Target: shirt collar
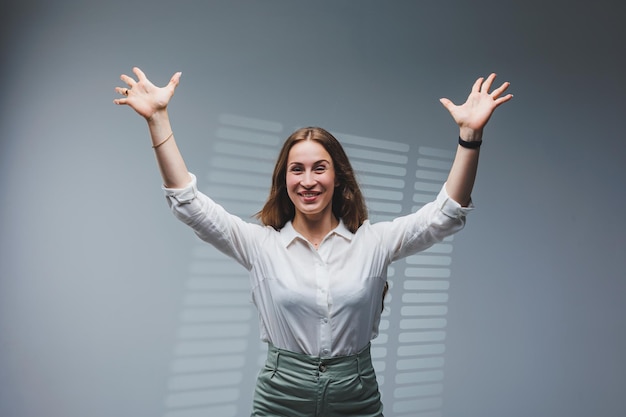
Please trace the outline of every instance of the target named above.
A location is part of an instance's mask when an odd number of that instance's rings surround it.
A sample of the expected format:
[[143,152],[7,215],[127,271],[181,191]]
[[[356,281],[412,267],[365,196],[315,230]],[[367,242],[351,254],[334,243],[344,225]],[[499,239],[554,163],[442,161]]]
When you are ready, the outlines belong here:
[[[303,236],[294,229],[291,221],[288,221],[285,225],[280,231],[281,239],[285,247],[289,246],[294,240],[299,238],[305,240]],[[331,231],[330,234],[336,234],[340,236],[349,241],[351,241],[354,234],[349,231],[341,219],[339,219],[339,223],[336,228]]]

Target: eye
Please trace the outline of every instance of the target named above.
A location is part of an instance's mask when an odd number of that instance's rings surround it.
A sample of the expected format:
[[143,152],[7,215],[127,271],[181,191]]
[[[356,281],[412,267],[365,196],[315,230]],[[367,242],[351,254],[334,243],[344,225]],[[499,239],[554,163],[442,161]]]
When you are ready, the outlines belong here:
[[328,169],[326,165],[317,165],[314,170],[318,173],[322,173],[326,171]]
[[295,173],[301,173],[303,171],[302,167],[297,165],[294,165],[290,167],[289,171]]

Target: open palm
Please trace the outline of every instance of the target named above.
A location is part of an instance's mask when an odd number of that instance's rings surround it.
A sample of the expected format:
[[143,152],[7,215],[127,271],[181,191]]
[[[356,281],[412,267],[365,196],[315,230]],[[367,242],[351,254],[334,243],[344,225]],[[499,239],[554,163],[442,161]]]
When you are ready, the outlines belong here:
[[120,77],[128,86],[128,88],[116,87],[116,91],[126,97],[114,100],[114,103],[120,105],[128,105],[144,118],[149,119],[157,112],[166,108],[175,91],[175,88],[178,86],[181,74],[180,72],[175,73],[165,87],[156,87],[139,68],[135,67],[132,72],[137,76],[137,81],[131,77],[124,74]]
[[451,115],[460,128],[465,129],[469,129],[476,132],[481,132],[496,108],[503,103],[508,101],[513,97],[512,94],[501,96],[510,85],[507,81],[499,87],[490,92],[489,91],[497,74],[492,73],[485,80],[482,76],[476,80],[468,97],[465,103],[461,105],[455,105],[450,99],[444,98],[440,99],[441,102]]

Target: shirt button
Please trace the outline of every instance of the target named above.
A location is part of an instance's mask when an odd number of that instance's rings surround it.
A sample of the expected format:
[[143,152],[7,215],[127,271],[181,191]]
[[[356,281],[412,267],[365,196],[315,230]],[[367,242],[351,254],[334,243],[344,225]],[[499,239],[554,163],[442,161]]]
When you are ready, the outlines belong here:
[[329,320],[327,319],[329,318],[323,318],[323,320],[322,320],[324,324],[327,324]]

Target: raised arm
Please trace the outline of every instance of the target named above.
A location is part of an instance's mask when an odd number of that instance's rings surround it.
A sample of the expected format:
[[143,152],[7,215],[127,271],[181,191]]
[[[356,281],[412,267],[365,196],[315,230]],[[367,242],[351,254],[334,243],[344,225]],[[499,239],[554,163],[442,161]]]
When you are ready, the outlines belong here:
[[181,72],[174,74],[167,85],[161,88],[154,86],[140,69],[136,67],[132,70],[138,80],[124,74],[120,78],[129,87],[116,87],[116,91],[126,97],[113,100],[116,105],[127,105],[132,108],[147,121],[157,162],[162,178],[164,186],[170,188],[183,188],[189,183],[191,179],[182,156],[177,146],[170,123],[167,107],[179,83]]
[[458,145],[456,155],[446,183],[446,190],[451,197],[465,207],[469,204],[478,166],[480,145],[484,128],[496,108],[503,103],[509,101],[513,96],[512,94],[502,95],[510,85],[507,81],[499,87],[489,92],[497,74],[492,74],[485,79],[481,77],[476,80],[465,103],[458,106],[445,97],[439,100],[450,113],[460,129],[459,136],[466,146]]

